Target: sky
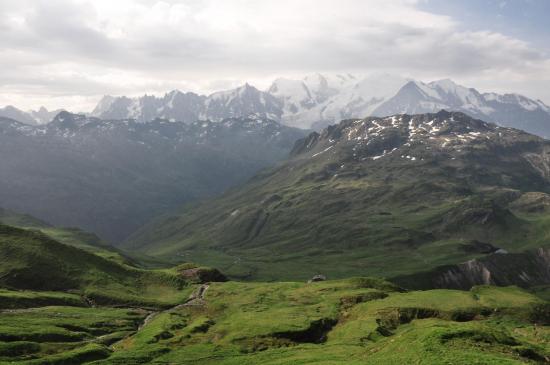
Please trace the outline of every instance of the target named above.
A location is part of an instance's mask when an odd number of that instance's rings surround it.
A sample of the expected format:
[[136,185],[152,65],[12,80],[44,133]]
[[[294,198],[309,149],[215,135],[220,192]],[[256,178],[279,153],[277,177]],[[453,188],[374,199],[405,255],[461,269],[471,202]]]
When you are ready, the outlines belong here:
[[300,78],[315,72],[365,74],[386,72],[425,81],[447,78],[481,91],[514,92],[550,103],[550,0],[468,0],[454,1],[432,0],[54,0],[0,0],[0,106],[14,105],[22,109],[63,108],[76,112],[89,112],[103,95],[125,95],[162,94],[174,89],[204,93],[235,87],[245,82],[265,89],[277,77]]

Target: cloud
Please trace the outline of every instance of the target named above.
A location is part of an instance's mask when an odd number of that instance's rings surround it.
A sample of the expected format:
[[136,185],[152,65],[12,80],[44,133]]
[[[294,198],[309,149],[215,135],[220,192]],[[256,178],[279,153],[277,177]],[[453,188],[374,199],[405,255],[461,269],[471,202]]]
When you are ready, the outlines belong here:
[[[37,103],[77,110],[89,109],[99,96],[106,93],[135,95],[147,92],[163,92],[174,88],[207,92],[220,85],[232,85],[245,80],[265,86],[269,79],[277,75],[297,75],[316,71],[365,73],[375,71],[394,72],[409,76],[426,78],[451,77],[460,80],[472,80],[489,87],[492,75],[514,74],[509,86],[520,85],[529,92],[529,82],[540,85],[540,72],[550,75],[547,55],[535,49],[527,42],[492,31],[463,31],[453,18],[420,10],[416,1],[333,0],[223,0],[148,1],[144,0],[7,0],[0,3],[0,78],[4,81],[0,87],[0,104],[12,103],[25,107],[37,107]],[[537,86],[530,91],[550,100],[543,87]],[[494,80],[500,89],[507,89],[502,80]],[[59,105],[66,102],[78,103],[74,105]]]

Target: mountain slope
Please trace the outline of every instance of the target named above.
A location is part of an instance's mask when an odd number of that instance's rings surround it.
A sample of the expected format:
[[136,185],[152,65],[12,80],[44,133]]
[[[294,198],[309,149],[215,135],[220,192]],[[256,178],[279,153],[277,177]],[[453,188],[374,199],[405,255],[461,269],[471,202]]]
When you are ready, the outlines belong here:
[[25,212],[59,226],[80,227],[110,241],[119,241],[153,217],[170,211],[185,202],[219,193],[229,187],[244,181],[260,169],[274,164],[287,156],[295,141],[305,135],[305,131],[283,126],[271,120],[256,118],[235,118],[217,122],[172,123],[162,119],[142,124],[129,120],[103,120],[62,112],[48,125],[32,127],[7,119],[0,119],[0,155],[4,157],[0,163],[0,202],[4,208]]
[[[233,189],[222,197],[198,205],[185,207],[181,212],[142,229],[129,240],[126,247],[178,261],[183,259],[203,262],[218,267],[232,276],[259,279],[281,279],[306,278],[319,272],[338,277],[367,274],[391,277],[478,257],[501,248],[511,251],[548,245],[545,225],[550,219],[544,204],[550,197],[550,142],[518,130],[503,128],[461,114],[442,111],[436,114],[400,115],[384,118],[369,117],[363,120],[347,120],[297,142],[291,159],[277,168],[263,171],[242,187]],[[529,209],[525,208],[534,193],[541,198]]]

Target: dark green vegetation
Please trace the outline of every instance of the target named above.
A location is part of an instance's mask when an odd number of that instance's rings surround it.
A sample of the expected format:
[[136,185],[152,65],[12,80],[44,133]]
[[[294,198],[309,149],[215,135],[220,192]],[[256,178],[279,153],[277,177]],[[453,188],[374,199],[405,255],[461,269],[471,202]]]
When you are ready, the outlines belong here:
[[103,120],[62,112],[50,124],[39,126],[28,126],[6,118],[0,118],[0,203],[2,207],[31,214],[57,226],[79,227],[98,234],[102,238],[113,243],[121,240],[152,218],[176,208],[186,202],[220,193],[229,187],[242,183],[259,170],[286,158],[295,141],[305,135],[305,131],[280,125],[275,121],[250,118],[232,118],[219,122],[173,123],[163,119],[140,124],[133,120]]
[[97,255],[107,259],[116,261],[122,264],[141,267],[152,268],[167,267],[171,265],[157,259],[140,254],[131,254],[120,250],[108,244],[100,239],[97,235],[72,227],[56,227],[46,222],[31,216],[0,208],[0,224],[2,224],[33,231],[40,232],[61,243],[75,247]]
[[[103,304],[136,305],[151,307],[164,307],[177,304],[189,294],[188,282],[173,270],[145,270],[74,247],[63,244],[38,231],[31,231],[0,224],[0,287],[12,289],[42,291],[60,291],[73,293],[79,295],[81,304]],[[63,301],[75,302],[75,295],[60,298],[51,297],[51,304],[58,304]],[[23,297],[9,299],[15,303],[28,303],[31,307],[34,302]],[[41,298],[37,299],[37,303],[48,302],[47,294],[41,294]],[[8,307],[13,306],[4,300],[2,304]]]
[[389,278],[409,274],[488,255],[500,248],[513,252],[548,247],[550,219],[550,142],[518,130],[502,128],[456,113],[441,112],[436,114],[410,115],[344,121],[297,142],[291,158],[284,165],[262,172],[242,187],[234,189],[221,197],[199,204],[185,206],[180,214],[165,216],[133,235],[124,247],[175,261],[194,261],[217,267],[233,278],[267,280],[304,279],[321,272],[331,278],[371,275]]

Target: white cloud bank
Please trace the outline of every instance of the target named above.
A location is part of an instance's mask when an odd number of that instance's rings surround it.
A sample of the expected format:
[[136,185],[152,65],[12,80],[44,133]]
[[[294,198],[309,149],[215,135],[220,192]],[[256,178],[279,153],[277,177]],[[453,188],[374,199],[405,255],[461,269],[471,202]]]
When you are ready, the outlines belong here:
[[550,58],[525,41],[490,31],[462,31],[452,18],[418,10],[416,1],[406,0],[387,1],[365,0],[184,0],[180,1],[112,0],[3,0],[0,5],[0,105],[11,104],[26,108],[42,105],[89,111],[102,94],[126,94],[161,93],[176,88],[201,92],[233,86],[245,81],[264,86],[275,76],[298,76],[313,72],[350,72],[354,73],[389,72],[426,80],[450,77],[467,85],[495,91],[516,91],[550,102]]

